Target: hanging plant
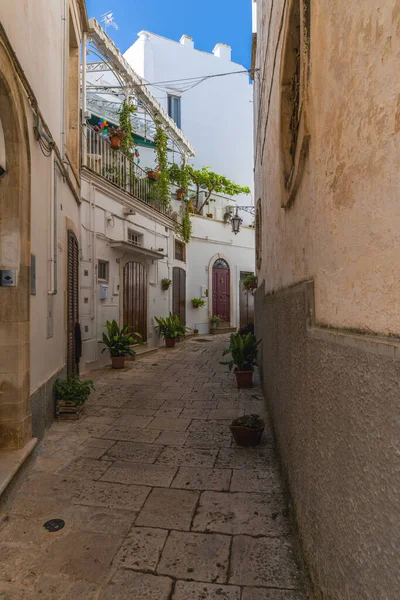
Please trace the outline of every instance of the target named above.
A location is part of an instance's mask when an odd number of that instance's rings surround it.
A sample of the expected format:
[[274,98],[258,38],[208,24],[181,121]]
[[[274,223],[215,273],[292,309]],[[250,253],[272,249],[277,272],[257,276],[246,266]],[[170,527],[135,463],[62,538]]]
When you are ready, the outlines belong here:
[[169,183],[170,181],[168,171],[168,137],[161,124],[159,121],[155,121],[156,125],[156,133],[154,138],[156,157],[156,161],[159,172],[158,177],[158,183],[157,181],[159,199],[162,205],[167,209],[170,205],[170,192]]
[[186,202],[184,212],[182,216],[182,222],[180,226],[180,235],[182,239],[186,244],[190,241],[192,233],[192,225],[190,217],[189,204],[190,203]]

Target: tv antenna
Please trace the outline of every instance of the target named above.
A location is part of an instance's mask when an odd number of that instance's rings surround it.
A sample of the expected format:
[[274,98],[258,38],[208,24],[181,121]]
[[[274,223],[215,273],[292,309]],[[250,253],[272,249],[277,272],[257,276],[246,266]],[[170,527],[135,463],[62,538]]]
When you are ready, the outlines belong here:
[[111,26],[115,29],[118,30],[118,26],[114,20],[113,13],[111,12],[105,12],[101,17],[101,21],[107,31],[107,27]]

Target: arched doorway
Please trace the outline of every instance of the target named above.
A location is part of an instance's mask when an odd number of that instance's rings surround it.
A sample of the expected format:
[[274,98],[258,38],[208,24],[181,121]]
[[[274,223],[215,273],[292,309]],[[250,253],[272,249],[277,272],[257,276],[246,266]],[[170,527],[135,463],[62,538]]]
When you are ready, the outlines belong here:
[[74,375],[79,374],[79,367],[80,349],[77,348],[77,335],[76,331],[79,321],[79,248],[77,239],[73,231],[69,229],[68,234],[67,276],[67,375]]
[[1,228],[0,251],[0,269],[8,271],[8,284],[0,286],[0,325],[2,333],[0,341],[0,371],[1,391],[0,432],[0,448],[22,448],[28,441],[32,435],[30,401],[30,264],[30,162],[29,143],[23,95],[19,86],[19,80],[8,53],[0,41],[0,117],[1,121],[0,176],[0,218]]
[[220,258],[214,262],[212,272],[212,297],[213,315],[216,315],[220,317],[222,321],[230,323],[230,269],[228,264],[224,259]]
[[172,285],[173,297],[173,308],[172,310],[173,314],[179,316],[180,320],[182,324],[186,324],[186,272],[183,268],[175,267],[173,269],[173,281]]
[[147,342],[147,272],[144,266],[140,263],[132,261],[127,263],[124,268],[123,286],[123,325],[129,324],[133,331],[141,335],[143,342]]

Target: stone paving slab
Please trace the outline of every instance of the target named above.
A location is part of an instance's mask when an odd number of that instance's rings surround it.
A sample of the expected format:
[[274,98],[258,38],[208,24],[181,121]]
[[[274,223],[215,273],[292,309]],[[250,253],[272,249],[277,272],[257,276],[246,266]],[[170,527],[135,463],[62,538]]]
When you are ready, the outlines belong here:
[[144,527],[134,527],[124,541],[115,559],[114,564],[120,568],[126,568],[141,571],[155,571],[168,534],[167,530]]
[[157,576],[129,571],[120,570],[114,576],[112,580],[108,585],[104,593],[100,596],[100,600],[169,600],[173,582],[171,578]]
[[227,586],[215,584],[210,584],[194,582],[178,581],[176,584],[172,600],[240,600],[241,591],[239,587],[233,586]]
[[217,449],[194,448],[184,447],[166,447],[162,452],[157,459],[156,464],[160,464],[176,466],[205,467],[213,468],[218,451]]
[[103,458],[109,461],[126,461],[134,463],[146,463],[153,464],[163,449],[156,445],[152,445],[147,443],[135,442],[119,441],[109,449]]
[[156,416],[151,422],[148,426],[149,429],[163,430],[176,431],[186,431],[190,423],[190,419],[171,418],[165,417],[160,417]]
[[230,492],[272,492],[281,493],[282,488],[278,469],[274,466],[269,465],[263,470],[256,471],[233,469],[232,472],[232,478],[230,486]]
[[141,442],[149,444],[153,443],[157,438],[161,432],[156,430],[140,429],[133,426],[120,425],[109,430],[104,436],[108,440],[121,441],[130,441]]
[[174,479],[171,487],[175,488],[201,490],[205,490],[228,491],[230,484],[232,470],[228,469],[214,469],[185,467],[180,467],[177,474]]
[[136,486],[121,485],[117,483],[99,482],[94,482],[88,481],[83,483],[75,492],[72,500],[73,504],[79,504],[89,506],[97,506],[134,511],[135,512],[140,510],[151,490],[150,487],[135,485]]
[[158,573],[169,575],[175,578],[215,583],[226,583],[229,561],[230,537],[214,534],[201,534],[172,531],[168,538],[157,569]]
[[244,588],[241,600],[306,600],[306,597],[304,593],[300,591],[284,590],[273,589],[251,588]]
[[85,458],[78,458],[70,463],[65,467],[59,470],[59,474],[63,476],[70,476],[74,478],[90,479],[95,480],[99,479],[107,470],[111,466],[111,462],[94,460]]
[[176,446],[180,446],[184,445],[189,434],[189,432],[175,431],[163,431],[161,432],[156,432],[159,434],[154,442],[155,444]]
[[169,529],[189,530],[197,503],[199,494],[195,491],[190,491],[174,489],[154,488],[148,497],[136,521],[136,525],[141,526],[157,527]]
[[295,562],[291,543],[285,538],[256,538],[240,535],[233,538],[231,561],[231,572],[229,583],[238,585],[251,586],[261,586],[288,589],[300,588],[301,584],[298,569]]
[[169,487],[177,471],[177,466],[165,466],[161,465],[115,462],[101,480],[105,482],[111,482],[129,485],[132,484],[139,485],[163,487]]
[[276,464],[276,459],[271,449],[265,448],[250,448],[246,449],[240,448],[231,448],[233,449],[222,448],[219,452],[215,466],[217,468],[227,468],[247,470],[263,470],[271,464]]
[[193,525],[192,530],[233,534],[244,534],[256,536],[283,536],[289,533],[288,521],[283,515],[282,507],[284,503],[282,497],[276,494],[271,494],[211,492],[205,492],[201,495]]

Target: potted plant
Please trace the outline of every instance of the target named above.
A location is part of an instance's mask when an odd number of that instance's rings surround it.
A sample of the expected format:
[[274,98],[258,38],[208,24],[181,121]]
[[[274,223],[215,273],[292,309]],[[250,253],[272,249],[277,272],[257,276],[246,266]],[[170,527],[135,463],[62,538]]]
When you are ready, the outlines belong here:
[[146,169],[148,178],[153,181],[157,181],[158,179],[158,172],[155,170],[151,168],[148,168]]
[[202,298],[196,298],[196,297],[191,300],[193,308],[197,308],[202,307],[205,305],[205,300]]
[[162,289],[163,291],[167,291],[169,288],[171,284],[172,286],[172,281],[168,278],[163,278],[161,281]]
[[243,279],[242,284],[243,286],[246,291],[249,292],[257,288],[258,282],[258,277],[252,274],[249,274]]
[[213,219],[211,218],[213,218],[213,214],[211,213],[206,213],[207,218]]
[[249,415],[245,415],[233,420],[230,426],[231,432],[237,445],[245,447],[255,446],[260,443],[265,426],[264,421],[256,414]]
[[174,316],[175,322],[175,326],[177,335],[176,336],[176,342],[180,342],[184,339],[186,332],[190,330],[190,329],[181,323],[180,319],[181,318],[177,315]]
[[157,324],[156,330],[160,336],[164,337],[166,346],[168,348],[174,348],[176,339],[178,333],[176,325],[176,318],[169,312],[169,316],[165,318],[160,317],[160,318],[154,317]]
[[231,354],[231,359],[229,362],[220,364],[228,364],[230,372],[234,368],[238,388],[248,388],[252,387],[252,378],[258,350],[257,348],[259,343],[253,333],[249,333],[243,336],[239,334],[232,334],[230,337],[230,342],[229,347],[224,350],[223,355]]
[[101,353],[108,351],[111,358],[112,368],[117,369],[123,368],[125,365],[125,360],[127,356],[134,357],[136,353],[131,346],[134,344],[142,343],[142,336],[138,333],[130,332],[130,325],[125,325],[121,330],[115,320],[114,320],[111,322],[107,321],[106,325],[107,329],[107,333],[103,333],[102,340],[105,345]]
[[221,318],[220,317],[216,315],[212,315],[210,319],[211,325],[211,332],[215,331],[215,329],[217,329],[221,322]]
[[125,138],[126,134],[124,130],[123,130],[119,127],[110,127],[108,131],[110,139],[111,147],[114,149],[119,149],[121,145],[121,141]]
[[193,330],[193,336],[198,336],[199,332],[200,331],[196,328],[194,329]]
[[92,380],[81,380],[77,374],[64,379],[57,379],[54,384],[53,389],[56,401],[56,414],[58,418],[65,419],[78,419],[83,408],[83,406],[94,387]]

